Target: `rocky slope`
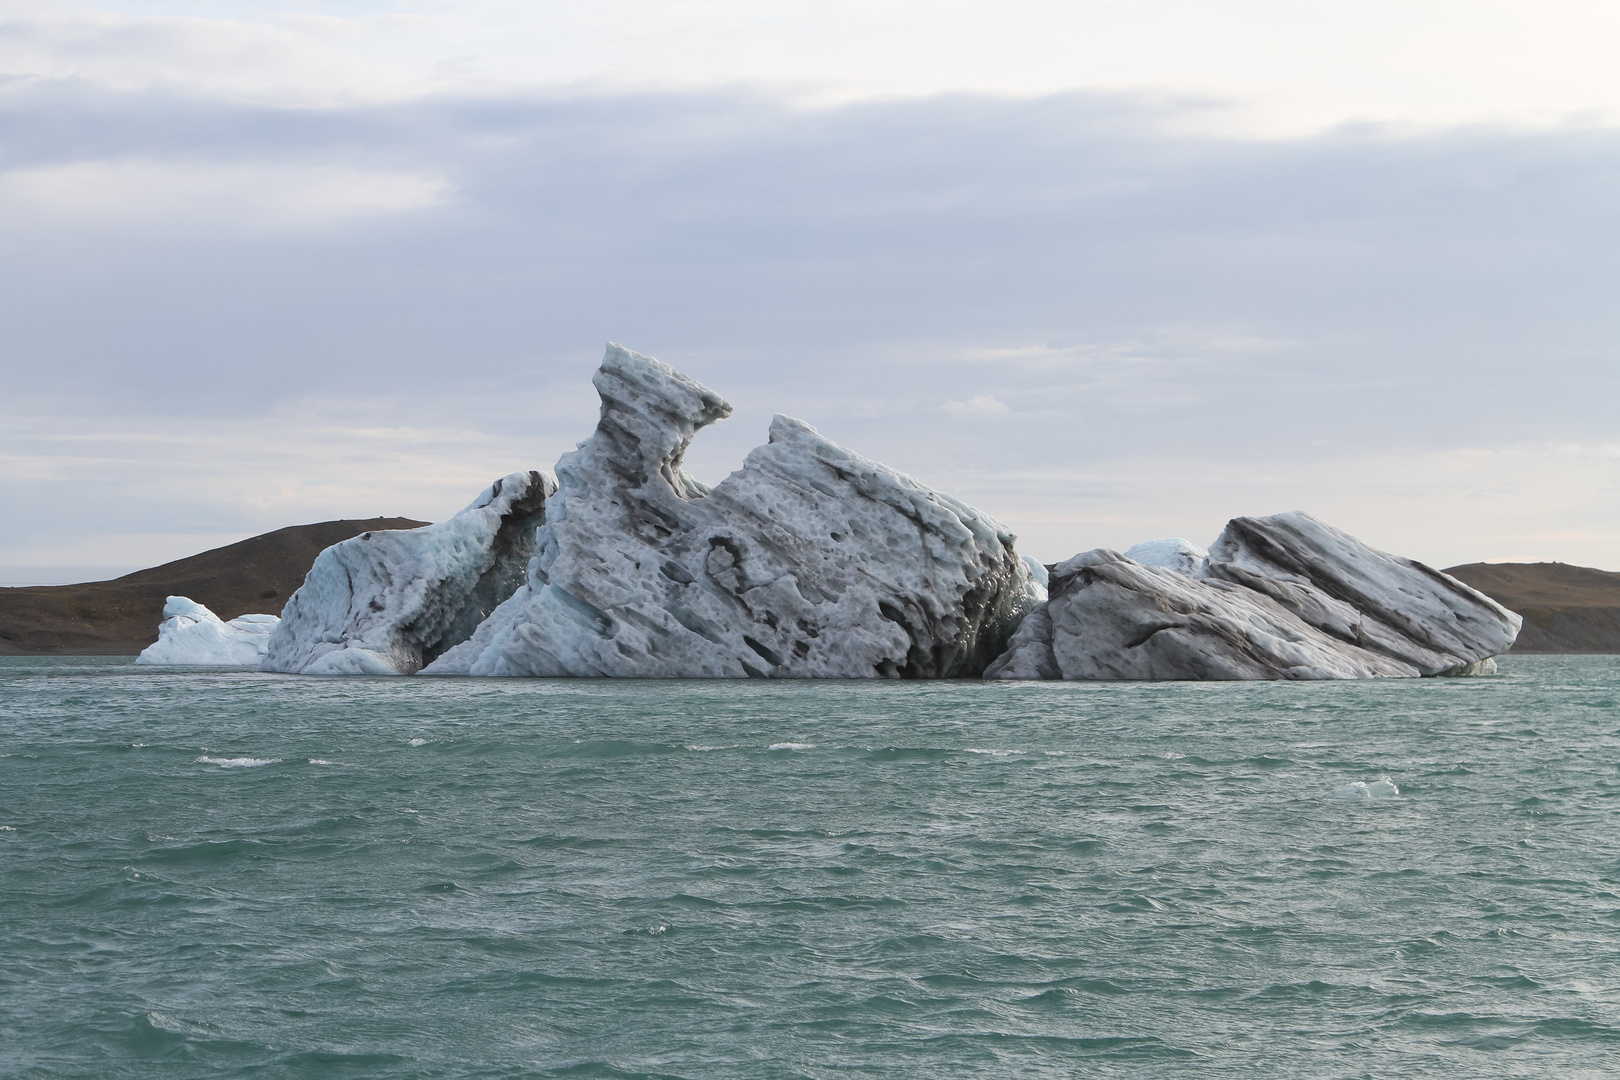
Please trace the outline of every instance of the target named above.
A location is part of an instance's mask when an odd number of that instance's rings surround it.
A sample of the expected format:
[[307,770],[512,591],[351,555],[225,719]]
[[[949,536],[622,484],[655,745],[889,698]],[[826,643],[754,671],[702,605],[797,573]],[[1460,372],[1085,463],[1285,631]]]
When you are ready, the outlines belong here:
[[1452,567],[1444,572],[1465,582],[1524,617],[1524,626],[1512,649],[1513,653],[1620,654],[1620,573],[1559,563],[1499,564],[1474,563]]

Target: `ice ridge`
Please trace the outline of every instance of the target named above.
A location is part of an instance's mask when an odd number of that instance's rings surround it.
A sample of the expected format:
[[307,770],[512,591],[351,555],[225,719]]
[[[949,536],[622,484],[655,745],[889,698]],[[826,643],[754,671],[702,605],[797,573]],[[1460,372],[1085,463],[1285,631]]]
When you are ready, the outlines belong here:
[[602,406],[596,431],[557,465],[558,491],[550,500],[526,583],[465,641],[425,668],[423,674],[658,677],[925,678],[976,676],[1001,652],[1023,614],[1044,597],[1007,528],[988,515],[830,441],[802,421],[778,414],[766,442],[711,490],[682,469],[683,456],[696,432],[732,412],[721,396],[657,360],[611,344],[594,381]]
[[546,497],[557,489],[550,473],[529,470],[500,478],[451,519],[417,529],[367,532],[327,548],[316,559],[303,584],[288,601],[260,669],[268,671],[313,674],[412,674],[471,636],[480,623],[519,588],[535,548],[535,530],[544,521]]

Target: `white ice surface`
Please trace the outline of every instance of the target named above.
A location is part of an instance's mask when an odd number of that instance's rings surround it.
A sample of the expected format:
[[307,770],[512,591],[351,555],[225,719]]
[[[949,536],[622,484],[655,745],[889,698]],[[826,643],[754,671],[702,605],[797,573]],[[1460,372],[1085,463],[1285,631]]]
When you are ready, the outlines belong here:
[[316,558],[303,584],[289,600],[262,666],[262,670],[309,674],[412,674],[448,647],[463,640],[522,582],[546,494],[556,489],[553,477],[542,472],[518,472],[498,480],[449,520],[415,529],[372,531],[328,547]]
[[250,614],[225,622],[203,605],[181,596],[169,596],[165,604],[158,640],[139,655],[134,663],[148,665],[185,666],[258,665],[266,653],[270,635],[280,620],[274,615]]
[[1508,649],[1516,639],[1523,619],[1465,583],[1414,560],[1382,552],[1308,514],[1296,511],[1265,517],[1232,519],[1211,547],[1203,575],[1261,591],[1312,625],[1339,639],[1411,664],[1426,676],[1489,673],[1481,662]]
[[1371,783],[1360,781],[1340,786],[1333,791],[1332,797],[1339,800],[1356,801],[1368,801],[1391,798],[1399,795],[1399,788],[1387,776]]
[[1124,552],[1125,557],[1141,565],[1165,568],[1190,576],[1198,576],[1204,567],[1208,553],[1205,549],[1179,536],[1145,541],[1132,546]]
[[600,422],[593,435],[558,463],[559,492],[550,501],[527,583],[465,642],[425,669],[423,674],[685,677],[867,677],[975,675],[1000,651],[1019,616],[1044,596],[1006,528],[988,515],[831,442],[801,421],[777,415],[767,443],[752,451],[740,469],[710,490],[680,468],[693,433],[732,411],[718,395],[661,363],[613,344],[594,380],[603,402]]

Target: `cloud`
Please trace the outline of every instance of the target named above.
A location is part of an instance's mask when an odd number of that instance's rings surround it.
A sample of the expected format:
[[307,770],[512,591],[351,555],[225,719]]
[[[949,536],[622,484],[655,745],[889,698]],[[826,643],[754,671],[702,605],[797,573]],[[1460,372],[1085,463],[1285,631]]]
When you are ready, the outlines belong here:
[[71,562],[151,565],[285,525],[343,517],[411,516],[441,519],[462,508],[490,480],[520,468],[547,467],[565,447],[560,438],[547,445],[436,423],[424,408],[413,415],[373,403],[305,401],[242,422],[195,415],[115,419],[89,426],[73,415],[10,416],[0,437],[0,504],[17,511],[0,515],[0,563],[60,566]]
[[1027,97],[1072,91],[1153,93],[1159,100],[1199,104],[1163,117],[1201,129],[1271,136],[1321,131],[1349,121],[1430,126],[1486,121],[1537,125],[1620,121],[1620,91],[1612,77],[1612,46],[1620,21],[1613,5],[1576,0],[1427,0],[1422,4],[1384,0],[1347,4],[1280,4],[1273,0],[1062,0],[777,0],[769,4],[732,0],[555,0],[519,4],[504,0],[355,4],[329,0],[225,0],[200,6],[188,0],[65,4],[41,0],[0,0],[0,71],[82,79],[124,90],[166,90],[240,102],[325,106],[415,100],[429,94],[570,88],[602,92],[689,92],[749,84],[821,104],[959,93]]
[[984,417],[1005,415],[1010,411],[1009,406],[992,395],[985,394],[976,396],[966,401],[948,401],[942,407],[943,411],[957,416],[975,416]]
[[302,165],[280,162],[189,163],[138,159],[113,159],[18,169],[0,173],[0,214],[41,228],[44,218],[55,219],[59,228],[76,229],[126,223],[173,225],[178,222],[251,229],[327,226],[352,218],[422,209],[446,201],[450,186],[444,178],[418,173],[378,171],[339,165]]
[[71,79],[122,92],[173,92],[226,100],[309,107],[393,100],[421,93],[432,82],[411,69],[365,53],[363,19],[197,17],[182,3],[166,14],[160,1],[138,16],[85,4],[0,0],[0,69],[11,79]]
[[[0,229],[0,419],[23,440],[7,453],[51,457],[51,480],[0,489],[0,561],[105,531],[107,499],[170,475],[193,478],[158,497],[119,501],[120,530],[171,536],[175,520],[217,533],[350,508],[306,496],[355,429],[475,431],[511,452],[435,446],[432,457],[478,486],[509,467],[549,465],[595,422],[589,375],[610,337],[678,365],[731,399],[737,415],[700,436],[687,460],[716,481],[761,440],[774,410],[808,419],[830,437],[1013,519],[1047,557],[1167,532],[1207,538],[1220,514],[1302,507],[1349,514],[1394,550],[1475,553],[1478,538],[1536,535],[1611,535],[1620,512],[1528,500],[1526,482],[1455,513],[1457,479],[1431,463],[1524,445],[1612,446],[1620,341],[1619,133],[1468,128],[1425,134],[1349,131],[1269,142],[1177,134],[1176,110],[1136,94],[1066,94],[1031,100],[959,95],[809,109],[749,91],[643,94],[446,93],[386,104],[289,108],[166,91],[116,92],[72,79],[0,84],[0,201],[29,226]],[[43,438],[32,417],[74,436],[201,425],[187,462],[132,437],[116,472]],[[444,514],[465,502],[446,487],[427,499],[376,511]],[[1608,472],[1583,467],[1569,482],[1606,507]],[[264,495],[263,511],[220,516],[235,487]],[[402,433],[378,458],[415,461],[417,436]],[[377,488],[409,492],[408,470],[376,470]],[[238,452],[235,430],[252,431],[258,466]],[[1516,506],[1540,506],[1548,520],[1530,530]]]

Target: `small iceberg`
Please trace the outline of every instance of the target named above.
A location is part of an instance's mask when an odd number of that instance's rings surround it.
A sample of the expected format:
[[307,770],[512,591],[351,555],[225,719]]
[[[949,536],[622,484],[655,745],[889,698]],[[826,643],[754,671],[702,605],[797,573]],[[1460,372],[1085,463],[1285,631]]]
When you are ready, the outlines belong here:
[[135,660],[135,664],[177,666],[257,666],[266,655],[271,634],[281,620],[275,615],[245,614],[226,623],[205,606],[182,596],[169,596],[164,607],[158,641],[145,649]]
[[1396,784],[1386,776],[1370,784],[1360,781],[1340,786],[1333,791],[1331,798],[1348,801],[1369,801],[1385,799],[1399,795],[1399,790]]

